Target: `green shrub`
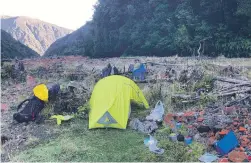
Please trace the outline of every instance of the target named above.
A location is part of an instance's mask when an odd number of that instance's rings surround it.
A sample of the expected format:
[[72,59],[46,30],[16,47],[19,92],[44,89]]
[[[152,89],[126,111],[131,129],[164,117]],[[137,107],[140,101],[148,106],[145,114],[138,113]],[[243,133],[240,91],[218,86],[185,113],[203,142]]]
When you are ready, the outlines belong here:
[[202,80],[199,81],[193,84],[191,88],[192,88],[191,91],[196,91],[201,88],[204,88],[208,90],[209,91],[211,91],[213,87],[213,76],[209,75],[204,75],[202,79]]
[[191,162],[196,162],[194,161],[198,162],[198,158],[202,155],[204,154],[206,148],[205,147],[205,146],[199,143],[195,142],[192,143],[192,144],[186,147],[185,148],[186,152],[187,151],[184,155],[183,158],[184,161]]
[[46,107],[42,110],[41,114],[47,118],[49,118],[50,115],[53,114],[54,110],[53,104],[49,103],[48,103],[44,106]]
[[11,78],[13,71],[12,65],[10,64],[3,64],[1,68],[1,79],[7,79]]

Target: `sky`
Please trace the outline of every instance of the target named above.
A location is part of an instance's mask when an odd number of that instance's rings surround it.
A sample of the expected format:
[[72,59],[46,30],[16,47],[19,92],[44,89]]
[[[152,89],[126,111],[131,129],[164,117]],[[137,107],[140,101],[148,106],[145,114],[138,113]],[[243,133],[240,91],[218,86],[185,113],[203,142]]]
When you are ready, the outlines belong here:
[[70,29],[75,30],[84,25],[86,21],[91,20],[94,11],[93,6],[98,0],[1,0],[0,7],[1,15],[14,16],[25,16],[37,19],[63,27]]

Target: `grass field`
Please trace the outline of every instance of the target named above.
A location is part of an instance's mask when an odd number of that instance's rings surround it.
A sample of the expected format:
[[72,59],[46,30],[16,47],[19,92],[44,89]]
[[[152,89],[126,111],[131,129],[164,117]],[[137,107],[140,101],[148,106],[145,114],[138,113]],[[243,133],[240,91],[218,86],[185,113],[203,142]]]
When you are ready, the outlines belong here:
[[105,130],[107,129],[89,130],[87,128],[87,121],[78,120],[76,123],[76,121],[71,123],[70,126],[60,126],[60,128],[63,128],[62,135],[57,138],[46,143],[45,142],[37,146],[21,153],[14,157],[12,161],[40,161],[45,162],[50,161],[54,162],[69,161],[73,162],[82,161],[129,161],[140,160],[138,153],[143,150],[144,152],[143,136],[135,132],[128,130],[119,130],[113,129]]
[[[76,119],[70,122],[66,122],[60,126],[55,126],[56,131],[60,129],[62,134],[57,139],[52,139],[48,142],[43,142],[36,146],[31,146],[26,150],[19,153],[10,160],[16,162],[63,162],[67,161],[76,162],[82,162],[95,161],[99,162],[104,161],[120,162],[145,161],[197,161],[198,156],[202,154],[203,150],[199,149],[199,151],[194,150],[194,154],[186,154],[192,147],[185,147],[183,143],[174,143],[162,138],[158,146],[159,146],[165,149],[165,153],[161,155],[152,154],[144,144],[143,140],[145,135],[129,129],[124,130],[116,129],[95,129],[89,130],[87,127],[87,120]],[[158,134],[156,137],[159,138]]]

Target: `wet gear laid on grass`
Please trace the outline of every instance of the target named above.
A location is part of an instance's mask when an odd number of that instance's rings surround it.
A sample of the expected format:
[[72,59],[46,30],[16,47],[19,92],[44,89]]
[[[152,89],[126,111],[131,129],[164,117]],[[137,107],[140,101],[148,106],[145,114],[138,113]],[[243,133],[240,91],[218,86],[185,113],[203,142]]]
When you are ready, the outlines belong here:
[[150,151],[156,154],[163,154],[165,150],[161,148],[158,148],[157,145],[158,141],[152,136],[150,135],[149,137],[145,138],[144,142],[147,147],[148,147]]
[[223,136],[225,137],[223,138],[217,142],[215,144],[216,150],[222,155],[228,154],[228,153],[239,145],[239,142],[234,132],[232,131],[230,131],[227,135]]
[[134,71],[133,69],[132,75],[134,80],[138,80],[142,81],[145,80],[147,70],[146,69],[144,65],[145,64],[141,64],[138,66],[134,66]]
[[149,108],[148,103],[139,87],[130,79],[123,76],[116,75],[112,75],[102,79],[96,84],[92,93],[90,101],[90,105],[89,124],[89,128],[104,128],[109,127],[116,128],[125,129],[127,125],[130,109],[131,100],[136,101],[134,102],[144,104],[145,108]]
[[132,120],[129,125],[132,129],[136,130],[143,133],[148,134],[152,133],[158,129],[158,126],[156,122],[154,121],[150,121],[146,120],[144,121],[140,121],[140,120],[136,118]]
[[58,84],[49,84],[47,85],[48,91],[48,96],[49,94],[48,99],[49,101],[53,101],[56,100],[56,96],[57,96],[60,90],[60,85]]
[[101,77],[103,78],[109,76],[112,70],[112,68],[110,64],[108,64],[107,67],[106,67],[103,69],[102,70]]
[[106,67],[103,69],[102,70],[101,76],[102,78],[112,75],[118,75],[119,74],[119,70],[114,66],[111,66],[110,62],[107,66],[108,67]]
[[198,159],[202,162],[213,162],[217,160],[219,158],[217,156],[209,153],[206,153],[204,154]]
[[60,115],[54,115],[49,118],[51,119],[56,119],[57,121],[57,125],[61,125],[62,120],[63,121],[67,121],[73,118],[75,116],[69,115],[64,115],[66,116]]
[[45,106],[45,103],[48,102],[49,99],[53,99],[58,93],[60,89],[60,86],[57,84],[52,84],[48,86],[47,86],[44,84],[39,84],[41,85],[37,85],[33,90],[34,95],[30,98],[23,101],[18,105],[17,109],[17,113],[14,113],[13,115],[13,119],[20,123],[25,122],[34,121],[39,118],[38,117],[40,113]]
[[160,101],[158,101],[155,106],[155,107],[151,112],[151,114],[146,117],[146,120],[152,121],[161,122],[163,121],[164,109],[164,104]]
[[179,134],[178,136],[177,134],[177,140],[181,142],[182,142],[186,139],[185,138],[183,135]]

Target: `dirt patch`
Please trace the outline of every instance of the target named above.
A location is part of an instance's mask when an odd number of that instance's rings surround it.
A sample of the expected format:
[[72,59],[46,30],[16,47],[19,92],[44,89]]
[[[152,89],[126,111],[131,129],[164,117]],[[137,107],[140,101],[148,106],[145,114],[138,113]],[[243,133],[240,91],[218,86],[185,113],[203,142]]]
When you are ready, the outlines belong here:
[[56,136],[56,134],[52,125],[48,124],[36,124],[35,122],[31,122],[27,124],[25,123],[18,124],[18,123],[13,122],[12,117],[12,113],[13,115],[14,111],[7,111],[9,112],[2,113],[1,122],[1,130],[2,136],[6,137],[8,139],[4,142],[2,142],[2,146],[1,161],[10,161],[10,157],[14,154],[31,146],[39,144],[42,141],[50,140]]

